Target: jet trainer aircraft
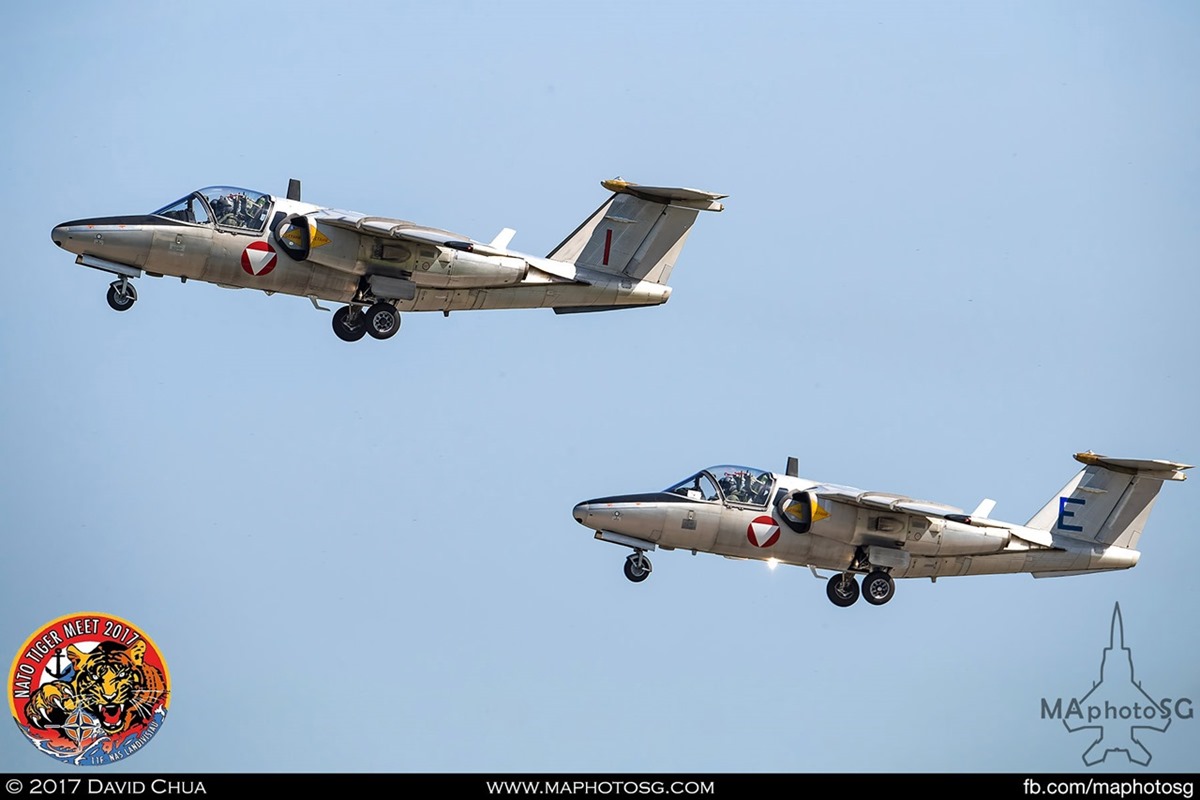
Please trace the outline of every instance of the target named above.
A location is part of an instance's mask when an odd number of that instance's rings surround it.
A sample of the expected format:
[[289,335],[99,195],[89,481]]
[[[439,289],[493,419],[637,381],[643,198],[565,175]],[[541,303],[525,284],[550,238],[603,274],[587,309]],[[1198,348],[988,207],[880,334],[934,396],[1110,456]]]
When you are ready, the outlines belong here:
[[544,258],[508,249],[515,232],[507,227],[487,244],[462,235],[405,221],[316,206],[300,201],[300,182],[292,179],[285,199],[239,188],[209,186],[149,214],[73,220],[52,228],[53,243],[77,255],[75,263],[117,275],[106,296],[113,310],[128,311],[138,297],[130,280],[144,274],[204,281],[228,288],[249,288],[308,297],[317,309],[321,300],[345,304],[333,314],[333,331],[344,341],[357,341],[368,333],[376,339],[389,339],[400,327],[399,312],[548,307],[561,314],[660,305],[670,297],[667,282],[695,218],[701,210],[721,211],[723,195],[693,189],[647,186],[616,179],[601,182],[613,194]]
[[[851,606],[862,595],[871,605],[884,605],[894,596],[894,579],[1028,572],[1038,579],[1132,568],[1141,556],[1136,547],[1164,480],[1184,480],[1188,465],[1162,460],[1112,458],[1089,452],[1074,455],[1085,466],[1024,525],[990,518],[995,502],[986,498],[970,513],[948,505],[799,478],[797,459],[789,458],[785,475],[735,465],[707,468],[659,492],[602,497],[577,504],[572,512],[577,522],[596,531],[594,538],[632,548],[623,568],[629,581],[643,582],[652,570],[646,551],[679,549],[803,566],[834,571],[827,583],[827,596],[836,606]],[[857,575],[865,575],[860,591]]]

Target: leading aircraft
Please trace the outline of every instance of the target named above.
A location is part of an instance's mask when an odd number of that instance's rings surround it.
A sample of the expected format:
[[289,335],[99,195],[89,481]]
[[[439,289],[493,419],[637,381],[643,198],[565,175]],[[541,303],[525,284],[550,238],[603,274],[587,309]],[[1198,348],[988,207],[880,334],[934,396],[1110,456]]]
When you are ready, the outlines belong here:
[[612,194],[545,258],[509,249],[515,231],[506,227],[488,243],[411,222],[312,205],[300,200],[300,182],[293,179],[284,198],[226,185],[201,189],[148,214],[72,220],[53,227],[51,238],[56,245],[77,255],[75,263],[115,275],[106,298],[115,311],[129,310],[138,297],[131,280],[146,275],[204,281],[228,288],[248,288],[306,297],[320,310],[320,300],[343,304],[332,316],[333,331],[344,341],[356,341],[368,334],[377,339],[389,339],[400,327],[400,312],[549,307],[561,314],[661,305],[670,297],[669,278],[694,220],[702,210],[721,211],[723,195],[687,188],[645,186],[619,179],[601,181]]
[[870,605],[886,604],[895,595],[894,579],[1028,572],[1036,578],[1067,576],[1131,568],[1139,562],[1138,542],[1163,481],[1183,481],[1189,465],[1163,460],[1113,458],[1088,451],[1073,457],[1085,466],[1024,525],[990,518],[996,502],[986,498],[973,511],[890,493],[870,491],[798,477],[798,459],[789,458],[785,475],[741,466],[709,467],[661,491],[602,497],[577,504],[572,513],[578,523],[595,531],[594,538],[633,549],[624,566],[625,577],[636,583],[647,579],[652,569],[647,551],[677,549],[802,566],[833,571],[827,582],[827,596],[836,606],[851,607],[862,595]]

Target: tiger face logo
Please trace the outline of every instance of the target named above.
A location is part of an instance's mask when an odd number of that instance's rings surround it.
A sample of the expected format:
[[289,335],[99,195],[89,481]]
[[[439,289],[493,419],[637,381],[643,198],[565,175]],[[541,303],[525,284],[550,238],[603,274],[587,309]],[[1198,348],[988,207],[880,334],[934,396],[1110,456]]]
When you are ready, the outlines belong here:
[[38,749],[62,761],[82,765],[102,765],[126,757],[145,745],[164,722],[169,700],[167,668],[160,652],[144,633],[125,620],[101,614],[81,614],[58,618],[33,634],[17,654],[10,672],[9,688],[10,710],[26,738]]

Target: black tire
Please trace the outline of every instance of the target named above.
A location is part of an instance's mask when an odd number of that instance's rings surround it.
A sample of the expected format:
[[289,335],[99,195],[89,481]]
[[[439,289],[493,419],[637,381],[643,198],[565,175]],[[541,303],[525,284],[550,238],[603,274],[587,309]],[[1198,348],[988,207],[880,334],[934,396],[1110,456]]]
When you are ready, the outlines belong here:
[[383,302],[374,303],[365,313],[365,323],[367,331],[373,338],[383,340],[391,338],[399,330],[401,322],[399,313],[393,304]]
[[354,342],[363,338],[367,332],[367,327],[363,314],[357,314],[351,322],[349,315],[351,310],[351,306],[345,306],[334,312],[332,323],[333,330],[340,340]]
[[840,573],[831,577],[827,584],[827,595],[831,602],[840,607],[849,607],[857,601],[860,595],[860,590],[857,581],[853,575]]
[[109,306],[114,310],[120,312],[127,311],[133,306],[137,299],[137,294],[135,288],[131,285],[126,285],[123,292],[119,290],[120,282],[115,282],[109,286],[106,297]]
[[895,591],[894,580],[888,573],[877,570],[870,573],[864,578],[862,586],[862,596],[869,603],[876,606],[885,604],[893,597]]
[[649,559],[642,556],[639,563],[637,556],[631,555],[626,559],[624,567],[624,573],[629,581],[638,583],[647,579],[652,571],[652,567]]

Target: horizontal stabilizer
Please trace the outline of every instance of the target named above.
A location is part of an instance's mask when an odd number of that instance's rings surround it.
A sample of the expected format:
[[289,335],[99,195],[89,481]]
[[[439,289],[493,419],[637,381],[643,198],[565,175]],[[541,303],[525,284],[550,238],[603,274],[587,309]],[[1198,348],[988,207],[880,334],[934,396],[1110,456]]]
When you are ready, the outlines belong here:
[[1113,458],[1089,452],[1075,454],[1074,459],[1086,465],[1102,466],[1117,472],[1138,473],[1162,480],[1176,480],[1181,481],[1187,479],[1183,472],[1194,467],[1190,465],[1158,459],[1133,459]]
[[603,180],[601,185],[615,193],[623,193],[658,202],[674,202],[697,203],[702,210],[723,211],[723,205],[716,201],[727,197],[728,195],[681,187],[665,187],[645,186],[618,179]]

